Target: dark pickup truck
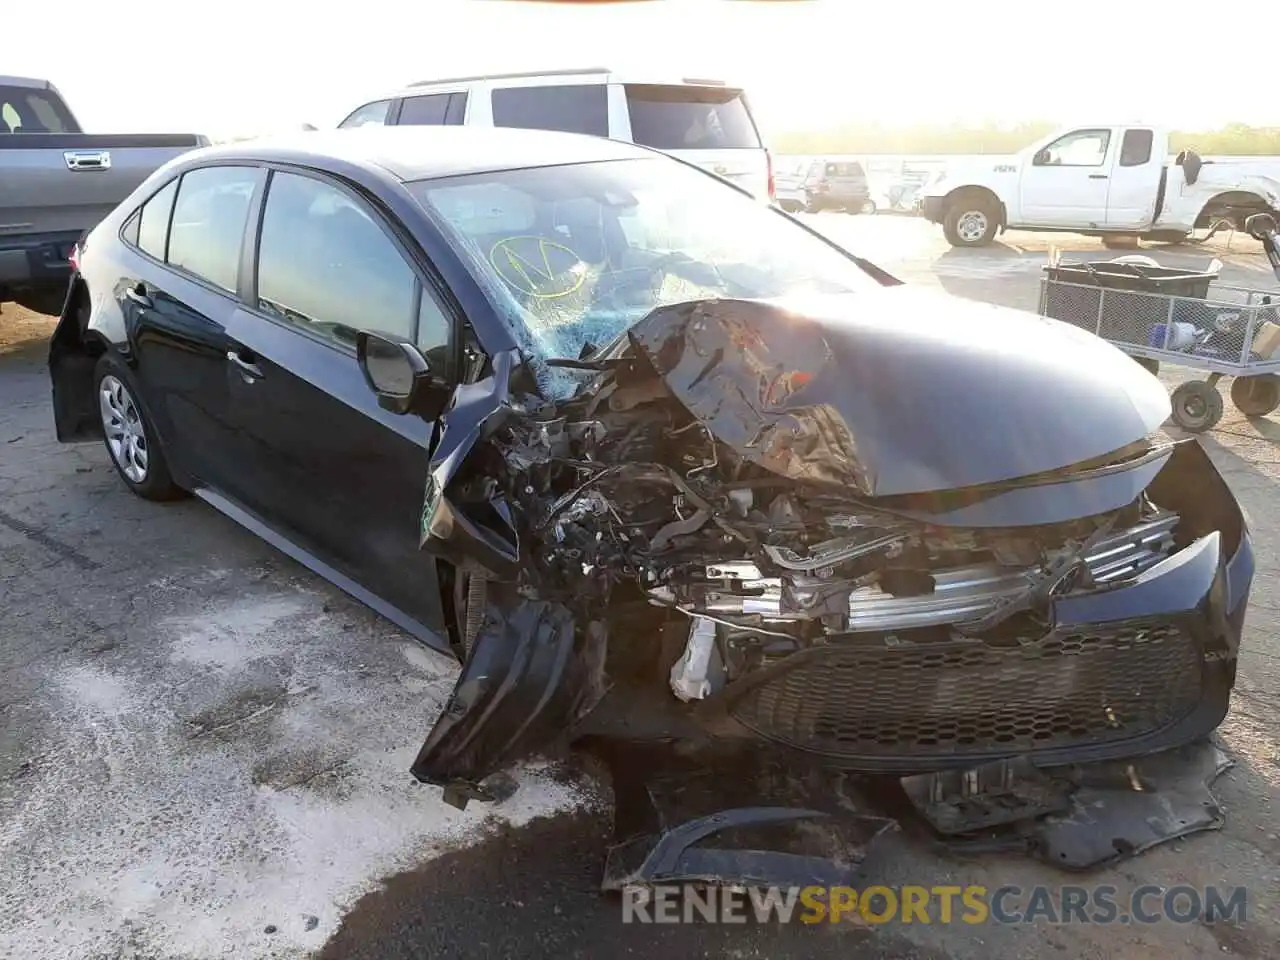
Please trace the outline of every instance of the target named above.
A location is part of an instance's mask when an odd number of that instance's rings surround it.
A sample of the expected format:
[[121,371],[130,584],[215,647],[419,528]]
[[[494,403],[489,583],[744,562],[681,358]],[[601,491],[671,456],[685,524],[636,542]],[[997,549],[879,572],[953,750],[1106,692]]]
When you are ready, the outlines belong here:
[[69,257],[77,241],[156,169],[178,155],[209,143],[209,139],[195,134],[121,135],[85,134],[55,86],[43,79],[0,76],[0,302],[11,300],[40,313],[57,314],[61,310],[69,276]]

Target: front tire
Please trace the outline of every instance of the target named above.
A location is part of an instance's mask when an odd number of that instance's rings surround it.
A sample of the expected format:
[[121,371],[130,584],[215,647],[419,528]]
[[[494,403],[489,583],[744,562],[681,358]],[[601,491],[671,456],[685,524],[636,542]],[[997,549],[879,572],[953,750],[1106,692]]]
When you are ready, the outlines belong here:
[[987,246],[995,237],[999,224],[999,214],[991,198],[980,194],[961,195],[950,203],[944,218],[943,226],[945,238],[955,248]]
[[121,479],[134,494],[145,499],[159,501],[178,499],[186,494],[173,480],[153,425],[149,421],[139,400],[137,382],[132,372],[116,353],[108,351],[97,362],[94,373],[94,387],[103,428],[104,442],[112,463]]

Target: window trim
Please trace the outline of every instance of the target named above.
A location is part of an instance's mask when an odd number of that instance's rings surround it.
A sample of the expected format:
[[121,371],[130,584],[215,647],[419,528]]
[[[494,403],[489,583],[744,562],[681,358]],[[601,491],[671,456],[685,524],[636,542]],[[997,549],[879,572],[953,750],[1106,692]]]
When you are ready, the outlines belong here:
[[1102,158],[1098,163],[1084,164],[1063,164],[1036,163],[1033,156],[1033,166],[1050,168],[1089,169],[1105,167],[1112,143],[1114,131],[1111,127],[1099,128],[1082,127],[1072,130],[1057,137],[1036,151],[1037,156],[1050,150],[1055,144],[1074,136],[1093,133],[1107,135],[1104,144]]
[[336,129],[354,129],[343,126],[356,114],[370,106],[384,102],[388,104],[388,109],[381,125],[392,125],[393,110],[398,117],[400,97],[387,97],[372,100],[358,106],[339,122]]
[[[218,161],[189,168],[181,173],[170,215],[165,244],[165,256],[162,264],[168,270],[221,295],[238,299],[244,284],[244,252],[249,235],[248,231],[254,219],[255,204],[260,205],[263,188],[266,181],[265,170],[261,163],[253,162]],[[237,267],[236,289],[230,290],[185,268],[172,263],[167,259],[170,253],[172,224],[178,201],[181,195],[182,182],[189,174],[202,170],[222,167],[242,168],[255,171],[256,175],[253,191],[250,196],[246,216],[245,231],[241,236],[240,256]]]
[[[266,167],[260,162],[248,160],[227,160],[219,159],[187,168],[163,183],[136,206],[130,216],[125,219],[117,233],[118,237],[128,248],[148,261],[184,279],[198,284],[208,290],[233,299],[240,300],[244,281],[244,251],[250,238],[247,231],[251,228],[257,215],[256,208],[261,206],[261,198],[266,178]],[[237,267],[237,290],[231,291],[180,266],[168,262],[171,229],[174,213],[181,190],[181,182],[188,174],[201,170],[221,167],[231,167],[256,171],[256,180],[246,216],[246,232],[241,241],[241,257]],[[140,218],[142,208],[171,184],[176,184],[174,202],[170,207],[165,233],[164,258],[159,260],[136,244],[130,243],[123,234],[129,223],[136,217]]]
[[[610,111],[609,86],[608,82],[592,82],[584,80],[574,83],[493,84],[488,90],[490,117],[490,125],[504,129],[529,129],[571,133],[606,138],[610,137],[611,118]],[[530,91],[569,90],[599,89],[603,102],[604,133],[585,132],[580,130],[565,130],[561,127],[542,126],[526,127],[508,127],[500,125],[497,120],[497,106],[496,99],[499,94]]]
[[[1129,169],[1146,165],[1152,161],[1155,143],[1154,130],[1148,127],[1132,127],[1126,129],[1121,137],[1119,150],[1116,162],[1117,168]],[[1141,161],[1129,163],[1125,163],[1125,142],[1133,134],[1146,134],[1148,141],[1146,148],[1146,157]]]
[[450,380],[461,371],[461,353],[466,316],[443,280],[425,260],[425,254],[414,250],[419,245],[401,234],[407,232],[378,199],[343,177],[317,168],[280,162],[271,162],[265,165],[266,171],[256,211],[251,210],[250,225],[253,231],[251,242],[245,245],[246,262],[242,262],[242,288],[240,298],[243,308],[255,318],[267,321],[354,359],[356,355],[355,347],[321,334],[303,325],[290,323],[261,310],[258,305],[258,267],[262,229],[270,193],[270,185],[277,173],[287,173],[311,179],[336,189],[361,207],[390,241],[410,270],[415,280],[410,338],[416,345],[421,317],[421,304],[429,285],[435,300],[450,323],[448,350],[448,368],[443,375]]
[[[453,97],[455,95],[453,91],[439,91],[441,92],[419,93],[404,96],[399,99],[395,125],[430,126],[446,126]],[[424,124],[420,123],[410,124],[403,123],[403,112],[406,105],[412,100],[421,100],[434,97],[444,97],[444,108],[441,114],[441,119],[439,123]]]

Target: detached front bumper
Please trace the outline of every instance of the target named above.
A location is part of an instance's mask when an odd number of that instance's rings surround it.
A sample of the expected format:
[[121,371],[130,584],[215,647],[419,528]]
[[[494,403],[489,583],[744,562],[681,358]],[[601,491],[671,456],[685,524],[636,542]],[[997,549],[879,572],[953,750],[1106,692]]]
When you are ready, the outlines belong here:
[[736,731],[814,755],[829,765],[867,772],[905,774],[974,766],[1003,758],[1027,757],[1041,767],[1107,760],[1146,754],[1193,741],[1217,727],[1227,712],[1254,565],[1251,540],[1234,499],[1198,444],[1182,448],[1153,487],[1180,502],[1179,550],[1130,581],[1058,599],[1052,606],[1052,627],[1039,635],[989,637],[939,636],[916,630],[851,634],[789,657],[727,688],[720,709]]

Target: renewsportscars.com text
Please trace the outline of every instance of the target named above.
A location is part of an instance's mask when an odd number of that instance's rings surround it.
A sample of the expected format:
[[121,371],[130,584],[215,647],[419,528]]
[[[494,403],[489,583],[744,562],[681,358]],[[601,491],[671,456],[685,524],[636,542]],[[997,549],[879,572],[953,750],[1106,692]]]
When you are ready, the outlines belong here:
[[1246,888],[1142,885],[1123,895],[1112,885],[1046,887],[912,886],[753,888],[724,888],[688,885],[627,886],[622,892],[622,918],[624,923],[819,923],[1014,924],[1123,924],[1245,922],[1248,896]]

